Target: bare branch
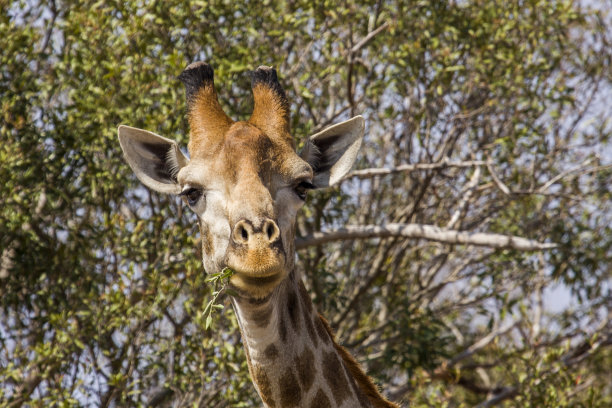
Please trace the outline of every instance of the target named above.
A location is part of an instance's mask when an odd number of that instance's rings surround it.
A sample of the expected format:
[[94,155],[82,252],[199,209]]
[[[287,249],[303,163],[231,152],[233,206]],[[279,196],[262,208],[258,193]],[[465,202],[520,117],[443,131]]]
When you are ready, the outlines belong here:
[[479,160],[467,161],[451,162],[446,157],[440,161],[432,163],[424,163],[406,164],[391,168],[371,168],[353,171],[348,173],[342,180],[344,180],[355,177],[362,179],[366,179],[384,175],[393,174],[403,172],[410,172],[424,170],[428,170],[444,168],[462,168],[480,166],[484,166],[488,162]]
[[451,367],[463,360],[471,356],[479,350],[486,346],[498,336],[503,334],[515,327],[518,322],[512,322],[512,323],[492,331],[488,334],[470,346],[465,350],[454,357],[447,363],[447,367]]
[[455,228],[457,225],[461,216],[465,211],[471,199],[480,179],[481,171],[481,167],[477,165],[474,173],[469,181],[464,188],[465,193],[461,199],[459,204],[456,210],[453,214],[446,227],[449,228]]
[[7,406],[11,408],[14,407],[20,407],[30,396],[38,387],[43,380],[43,376],[40,374],[40,370],[36,368],[25,378],[24,378],[23,382],[16,392],[13,398],[9,399]]
[[540,334],[542,322],[542,316],[544,307],[543,298],[543,288],[547,282],[546,278],[546,274],[544,270],[545,261],[541,252],[538,256],[538,260],[540,263],[535,281],[533,306],[533,322],[531,326],[531,331],[529,337],[530,345],[536,342]]
[[561,360],[566,366],[570,367],[579,363],[590,356],[598,350],[599,348],[612,345],[612,332],[606,333],[601,331],[610,323],[612,316],[612,310],[603,321],[600,323],[595,331],[599,335],[595,338],[587,338],[563,356]]
[[518,395],[518,387],[504,387],[497,393],[491,398],[477,405],[476,408],[486,408],[491,407],[505,400],[513,398]]
[[165,387],[160,387],[160,388],[153,390],[152,394],[149,399],[147,406],[151,407],[155,407],[160,406],[168,402],[169,399],[173,396],[175,392],[171,388]]
[[430,225],[416,224],[402,224],[390,223],[385,226],[369,225],[362,225],[348,226],[332,230],[318,232],[296,240],[296,246],[298,250],[311,246],[324,244],[332,241],[377,238],[399,237],[423,239],[450,244],[471,245],[495,248],[506,248],[524,251],[536,251],[556,248],[558,244],[550,243],[542,243],[521,237],[491,233],[471,232],[445,229]]
[[389,22],[386,22],[374,30],[369,33],[350,49],[349,53],[351,54],[355,54],[356,53],[362,48],[378,34],[384,30],[389,27]]
[[570,174],[585,168],[593,161],[592,157],[585,160],[578,166],[567,170],[559,174],[551,179],[543,185],[538,189],[539,192],[543,192],[547,190],[551,186],[564,177]]
[[590,169],[586,169],[588,165],[592,162],[592,159],[586,159],[581,165],[563,172],[559,174],[550,180],[537,190],[539,193],[544,192],[554,184],[563,178],[571,174],[578,175],[586,174],[606,170],[612,168],[612,164],[604,165],[595,167]]
[[495,184],[503,194],[508,195],[510,195],[510,191],[508,187],[500,180],[493,168],[491,160],[487,160],[487,168]]

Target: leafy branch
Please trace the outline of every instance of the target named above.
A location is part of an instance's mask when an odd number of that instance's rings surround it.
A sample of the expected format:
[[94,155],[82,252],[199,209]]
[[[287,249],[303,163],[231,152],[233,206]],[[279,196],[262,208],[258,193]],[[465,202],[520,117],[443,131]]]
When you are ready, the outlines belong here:
[[211,283],[212,295],[212,299],[207,304],[201,316],[205,318],[205,329],[208,330],[212,323],[212,318],[213,310],[220,310],[224,308],[223,304],[216,302],[222,294],[230,292],[227,286],[228,286],[229,280],[234,273],[234,271],[226,267],[222,271],[212,274],[204,280],[208,283]]

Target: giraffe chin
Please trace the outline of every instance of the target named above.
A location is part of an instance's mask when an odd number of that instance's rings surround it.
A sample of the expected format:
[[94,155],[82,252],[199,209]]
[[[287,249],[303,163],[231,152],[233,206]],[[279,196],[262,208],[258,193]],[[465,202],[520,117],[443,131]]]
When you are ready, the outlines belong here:
[[235,272],[230,279],[230,284],[231,288],[237,291],[239,295],[251,298],[260,299],[269,295],[287,275],[287,271],[283,268],[280,267],[272,268],[256,273],[240,271],[241,269],[229,266]]

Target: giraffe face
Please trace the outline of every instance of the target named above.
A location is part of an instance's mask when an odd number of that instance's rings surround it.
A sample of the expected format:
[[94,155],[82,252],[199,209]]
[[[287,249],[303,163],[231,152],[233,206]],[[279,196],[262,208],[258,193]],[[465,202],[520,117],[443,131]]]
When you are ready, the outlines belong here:
[[197,215],[200,227],[204,268],[211,274],[229,266],[235,273],[229,282],[240,294],[253,298],[264,298],[283,280],[294,267],[295,254],[294,245],[296,216],[308,189],[331,186],[349,171],[359,149],[363,135],[364,121],[359,116],[329,128],[309,138],[301,154],[296,153],[293,140],[289,133],[288,109],[289,104],[273,69],[261,66],[252,75],[254,109],[249,121],[234,122],[224,114],[217,100],[210,66],[203,63],[191,64],[179,77],[186,85],[190,127],[189,158],[185,157],[175,142],[147,131],[125,126],[119,126],[119,139],[126,158],[138,178],[147,186],[159,192],[178,194]]
[[306,191],[313,187],[313,171],[310,165],[296,154],[288,140],[264,134],[260,129],[246,122],[237,122],[231,126],[214,155],[198,155],[177,173],[177,179],[183,200],[198,216],[201,234],[203,262],[207,272],[217,272],[228,266],[235,272],[231,279],[231,284],[240,291],[256,297],[266,296],[294,267],[294,225],[297,213],[304,201]]

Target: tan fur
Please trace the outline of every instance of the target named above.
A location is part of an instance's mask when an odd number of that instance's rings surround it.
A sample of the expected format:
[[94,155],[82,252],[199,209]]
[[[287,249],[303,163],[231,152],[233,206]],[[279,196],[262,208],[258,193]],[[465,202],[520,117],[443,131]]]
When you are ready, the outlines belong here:
[[223,141],[224,136],[233,122],[225,113],[218,102],[217,95],[212,82],[201,87],[189,107],[188,119],[190,127],[190,139],[188,147],[191,158],[212,153],[215,147]]
[[323,325],[333,342],[335,348],[341,356],[345,364],[361,390],[367,397],[372,405],[376,408],[399,408],[399,406],[385,399],[380,392],[369,376],[366,375],[360,365],[350,353],[336,342],[333,332],[328,322],[320,313],[319,316]]
[[267,134],[283,138],[289,141],[293,144],[293,140],[290,135],[289,130],[289,113],[279,95],[272,89],[264,84],[258,84],[253,88],[254,102],[254,109],[249,122],[256,126]]

